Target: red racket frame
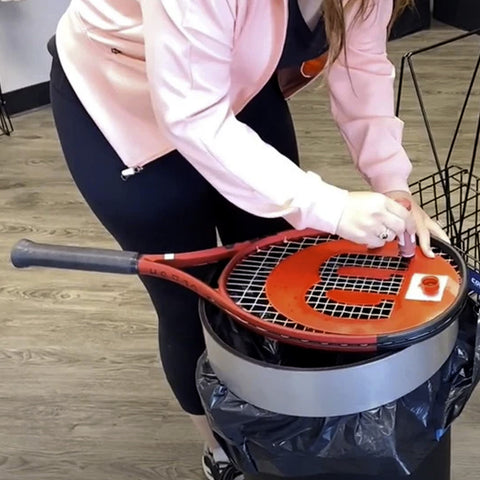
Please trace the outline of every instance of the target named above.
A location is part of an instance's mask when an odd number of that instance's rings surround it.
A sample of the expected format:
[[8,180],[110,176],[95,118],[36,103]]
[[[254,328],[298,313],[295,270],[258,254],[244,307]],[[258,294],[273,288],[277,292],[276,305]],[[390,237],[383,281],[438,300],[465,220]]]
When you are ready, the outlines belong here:
[[[39,266],[94,271],[148,275],[174,282],[189,289],[226,312],[246,327],[262,335],[287,343],[318,349],[356,351],[374,351],[380,348],[384,349],[399,348],[432,336],[448,326],[454,319],[454,315],[462,306],[467,294],[466,269],[465,263],[457,251],[445,243],[432,239],[444,251],[452,257],[458,269],[460,284],[457,300],[440,317],[415,330],[385,335],[351,335],[335,334],[323,331],[297,330],[263,320],[237,306],[228,295],[225,285],[231,271],[239,261],[252,252],[273,245],[308,237],[328,236],[315,230],[291,230],[259,240],[243,242],[230,246],[224,246],[201,251],[186,253],[152,255],[99,249],[36,244],[27,240],[20,241],[12,252],[12,263],[18,267]],[[220,276],[217,290],[180,269],[187,267],[213,263],[230,259]]]

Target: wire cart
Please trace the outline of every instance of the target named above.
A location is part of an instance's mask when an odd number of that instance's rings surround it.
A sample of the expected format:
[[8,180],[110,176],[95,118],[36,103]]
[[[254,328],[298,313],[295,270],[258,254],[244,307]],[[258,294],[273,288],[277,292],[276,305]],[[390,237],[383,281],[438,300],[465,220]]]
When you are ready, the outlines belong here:
[[9,136],[14,131],[12,123],[10,117],[6,108],[6,103],[0,84],[0,135],[4,134]]
[[480,34],[480,28],[433,45],[406,53],[402,59],[400,73],[396,112],[399,116],[407,69],[409,71],[436,167],[436,172],[417,181],[411,185],[411,191],[421,207],[446,230],[454,246],[462,252],[469,268],[471,293],[477,304],[480,305],[480,177],[474,171],[480,141],[480,108],[478,112],[472,148],[472,154],[469,165],[465,167],[451,164],[452,156],[458,141],[460,131],[465,121],[467,109],[474,99],[474,88],[479,77],[480,61],[480,48],[462,104],[445,160],[442,162],[425,103],[423,93],[414,63],[415,57],[461,41],[469,37]]

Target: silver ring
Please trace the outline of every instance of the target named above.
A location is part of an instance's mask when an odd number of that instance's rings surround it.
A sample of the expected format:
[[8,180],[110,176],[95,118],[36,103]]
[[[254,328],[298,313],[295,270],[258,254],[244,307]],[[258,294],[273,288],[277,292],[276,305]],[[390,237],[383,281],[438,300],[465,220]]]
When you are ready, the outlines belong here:
[[387,240],[389,238],[391,231],[390,229],[386,228],[385,229],[385,230],[377,236],[382,240]]

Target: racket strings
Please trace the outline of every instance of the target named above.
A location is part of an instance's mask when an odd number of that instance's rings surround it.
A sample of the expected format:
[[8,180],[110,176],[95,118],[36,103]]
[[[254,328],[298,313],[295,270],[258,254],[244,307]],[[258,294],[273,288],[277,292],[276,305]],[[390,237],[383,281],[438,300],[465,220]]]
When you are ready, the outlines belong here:
[[260,249],[241,260],[230,273],[226,283],[227,292],[233,301],[247,311],[268,322],[296,330],[313,332],[317,330],[299,324],[290,320],[276,310],[271,304],[267,297],[265,290],[266,280],[274,268],[286,258],[308,247],[317,245],[331,240],[336,237],[328,236],[321,236],[317,237],[307,237],[265,247]]
[[[277,311],[269,301],[265,289],[266,282],[272,271],[286,258],[308,247],[335,240],[335,236],[316,236],[292,240],[258,249],[244,258],[232,269],[225,283],[227,292],[233,301],[242,308],[268,323],[284,327],[299,332],[318,332],[321,330],[308,327],[291,320]],[[403,272],[408,269],[409,259],[363,254],[343,254],[329,260],[322,268],[321,275],[331,282],[329,289],[335,289],[392,295],[397,295],[403,285]],[[324,306],[320,306],[324,299],[321,284],[313,286],[306,296],[306,300],[311,307],[337,318],[349,318],[367,320],[376,320],[390,317],[395,301],[385,300],[376,305],[350,305],[327,302]],[[385,279],[339,275],[337,270],[341,267],[354,267],[398,271]],[[461,282],[460,271],[454,259],[439,248],[433,247],[434,252],[449,262],[458,273],[459,282]],[[309,345],[309,340],[298,340]],[[284,335],[278,335],[282,337],[291,338]]]
[[342,275],[339,274],[339,268],[352,267],[375,270],[406,271],[409,263],[400,257],[383,257],[361,254],[343,254],[330,258],[321,268],[319,274],[322,282],[312,286],[306,296],[306,303],[316,311],[338,318],[370,320],[376,320],[389,318],[394,308],[394,300],[384,300],[374,305],[351,305],[337,302],[328,297],[328,293],[332,291],[342,291],[359,292],[373,294],[397,295],[400,291],[405,276],[392,274],[389,278],[383,279]]
[[435,246],[433,246],[432,249],[435,254],[440,256],[451,265],[458,275],[457,279],[459,284],[461,284],[463,280],[460,271],[459,267],[452,257]]

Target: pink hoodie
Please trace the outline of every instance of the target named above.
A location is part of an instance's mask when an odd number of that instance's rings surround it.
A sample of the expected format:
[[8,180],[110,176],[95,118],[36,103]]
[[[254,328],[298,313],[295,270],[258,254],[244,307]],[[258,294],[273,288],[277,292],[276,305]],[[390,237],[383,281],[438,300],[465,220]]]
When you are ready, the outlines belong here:
[[[57,43],[61,62],[70,81],[86,109],[127,166],[141,166],[177,148],[210,183],[235,205],[258,216],[286,218],[295,228],[314,228],[334,233],[346,202],[347,191],[323,182],[320,176],[297,167],[275,149],[261,140],[255,132],[234,117],[262,87],[274,72],[281,54],[286,33],[288,0],[73,0],[57,29]],[[391,16],[393,0],[371,0],[371,10],[367,20],[353,22],[354,10],[347,15],[347,71],[343,53],[327,72],[332,112],[358,169],[376,191],[407,190],[411,165],[401,144],[403,124],[394,114],[394,68],[386,57],[387,25]],[[280,72],[279,77],[286,96],[309,82],[296,72]]]

